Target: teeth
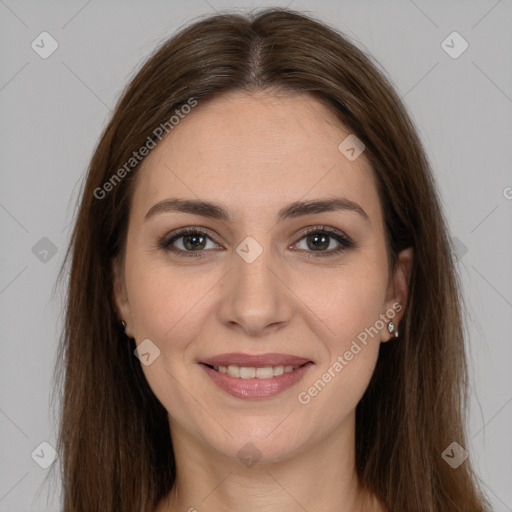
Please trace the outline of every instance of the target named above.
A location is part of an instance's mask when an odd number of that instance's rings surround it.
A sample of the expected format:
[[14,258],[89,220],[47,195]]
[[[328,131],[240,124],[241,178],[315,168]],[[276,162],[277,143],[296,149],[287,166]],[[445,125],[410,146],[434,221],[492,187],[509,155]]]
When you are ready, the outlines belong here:
[[256,377],[256,369],[253,367],[240,367],[239,370],[239,374],[240,378],[247,379]]
[[273,367],[258,367],[255,372],[255,376],[260,379],[268,379],[273,377],[274,376],[274,372]]
[[299,368],[299,366],[283,366],[251,367],[241,367],[233,365],[226,366],[222,366],[214,366],[213,368],[220,373],[226,373],[230,376],[236,378],[251,379],[249,378],[267,379],[287,373],[291,372],[295,369]]
[[282,366],[277,366],[273,368],[274,374],[274,376],[278,376],[283,374],[284,372],[284,367]]
[[239,378],[240,376],[240,367],[230,365],[230,366],[227,367],[227,372],[231,377],[235,377]]

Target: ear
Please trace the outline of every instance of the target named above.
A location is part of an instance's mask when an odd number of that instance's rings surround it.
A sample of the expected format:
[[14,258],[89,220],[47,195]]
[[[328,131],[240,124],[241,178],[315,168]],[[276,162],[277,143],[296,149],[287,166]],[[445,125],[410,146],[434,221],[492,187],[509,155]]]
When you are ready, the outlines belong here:
[[125,321],[125,331],[128,337],[133,337],[131,329],[132,325],[131,318],[130,307],[127,294],[124,272],[124,262],[121,257],[113,259],[112,264],[113,286],[113,297],[114,307],[120,321]]
[[[392,278],[388,286],[385,305],[386,311],[384,313],[395,326],[396,329],[405,312],[408,296],[408,287],[411,275],[413,263],[413,248],[409,247],[401,251],[398,255],[398,259],[396,263]],[[388,321],[381,333],[381,341],[384,342],[394,339],[394,334],[389,333],[388,328]]]

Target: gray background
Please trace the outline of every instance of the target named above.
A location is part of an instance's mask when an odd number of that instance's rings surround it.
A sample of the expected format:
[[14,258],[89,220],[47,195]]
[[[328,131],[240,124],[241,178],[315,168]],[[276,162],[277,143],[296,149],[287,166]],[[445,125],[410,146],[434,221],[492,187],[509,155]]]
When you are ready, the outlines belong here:
[[[0,257],[0,303],[2,334],[0,413],[0,511],[58,511],[58,489],[52,493],[42,482],[49,470],[41,468],[30,455],[44,440],[55,447],[56,423],[50,411],[50,386],[56,349],[62,323],[62,292],[51,294],[69,236],[74,207],[88,161],[122,88],[155,46],[191,18],[225,8],[253,8],[278,5],[305,10],[341,29],[360,47],[370,52],[388,73],[416,123],[431,160],[448,220],[469,310],[467,322],[471,377],[471,409],[468,421],[470,445],[466,447],[498,512],[512,511],[512,380],[510,366],[512,355],[512,175],[510,166],[512,149],[512,0],[449,1],[404,0],[388,1],[347,1],[237,2],[214,0],[127,2],[86,1],[50,2],[0,0],[0,36],[3,48],[0,75],[1,154],[0,227],[3,242]],[[58,42],[58,48],[47,60],[40,57],[30,45],[45,30]],[[440,44],[455,30],[469,43],[469,48],[457,58],[450,57]],[[48,457],[48,449],[43,447],[40,457]],[[457,51],[461,44],[448,42]]]

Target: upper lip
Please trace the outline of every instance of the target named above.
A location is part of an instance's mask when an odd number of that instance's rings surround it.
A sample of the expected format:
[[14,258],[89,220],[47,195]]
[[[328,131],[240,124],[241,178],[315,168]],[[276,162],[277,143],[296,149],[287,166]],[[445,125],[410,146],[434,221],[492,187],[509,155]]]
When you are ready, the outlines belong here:
[[210,357],[198,361],[203,364],[207,364],[213,366],[227,366],[232,365],[244,367],[257,367],[280,366],[300,366],[311,361],[309,359],[289,354],[276,353],[272,353],[253,355],[241,353],[228,353]]

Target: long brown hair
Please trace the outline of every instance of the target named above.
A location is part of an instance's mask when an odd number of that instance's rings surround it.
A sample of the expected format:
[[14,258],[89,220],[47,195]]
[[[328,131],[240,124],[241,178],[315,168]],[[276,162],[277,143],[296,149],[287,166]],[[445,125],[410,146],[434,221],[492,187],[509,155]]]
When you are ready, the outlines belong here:
[[441,455],[452,442],[468,448],[465,427],[468,382],[459,280],[452,257],[446,226],[428,161],[409,115],[390,84],[370,58],[336,30],[305,15],[286,9],[269,9],[252,15],[220,14],[198,20],[161,45],[131,81],[123,93],[92,157],[64,265],[71,259],[64,328],[54,378],[62,392],[58,446],[62,483],[64,512],[151,512],[173,486],[176,471],[167,413],[150,388],[133,351],[136,344],[123,333],[113,302],[112,260],[124,252],[131,196],[139,164],[126,168],[134,152],[149,142],[159,143],[155,130],[192,99],[200,103],[228,91],[278,90],[311,94],[325,104],[346,128],[365,144],[365,155],[374,170],[384,214],[390,263],[394,266],[399,250],[413,246],[414,256],[407,307],[399,327],[401,336],[398,342],[382,344],[372,381],[356,409],[356,465],[361,485],[379,498],[385,508],[394,512],[479,512],[491,510],[468,459],[454,470]]

